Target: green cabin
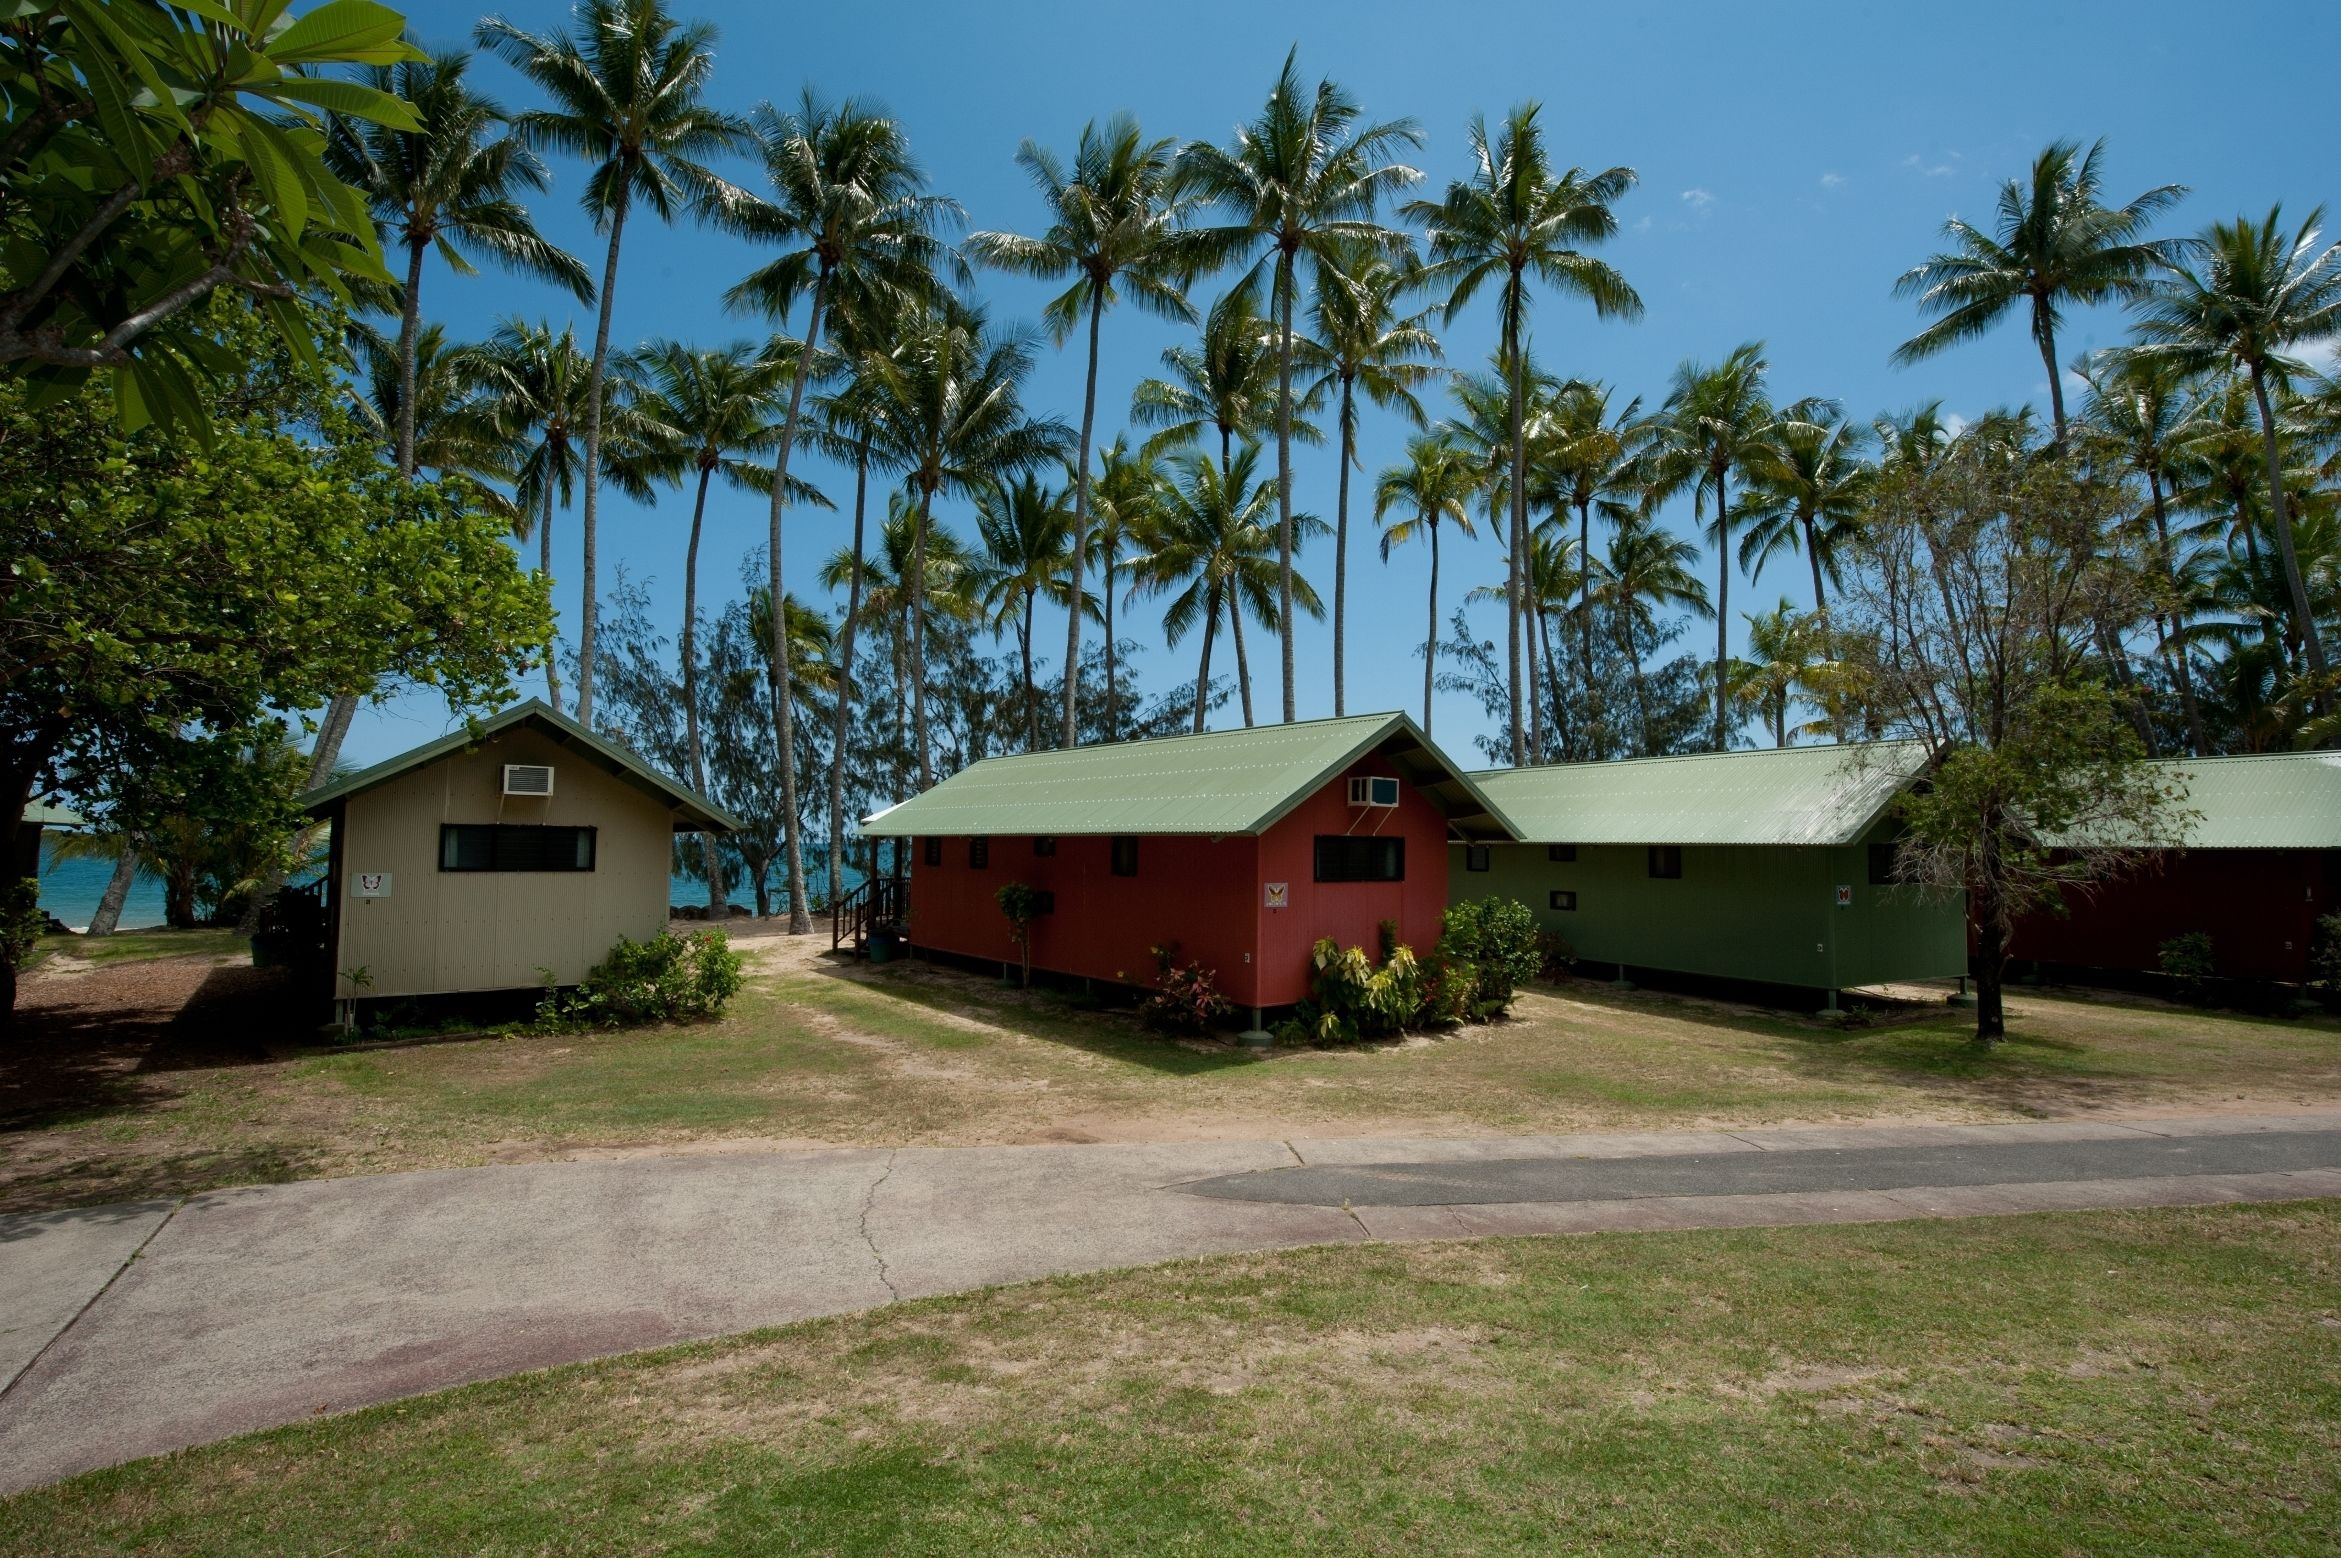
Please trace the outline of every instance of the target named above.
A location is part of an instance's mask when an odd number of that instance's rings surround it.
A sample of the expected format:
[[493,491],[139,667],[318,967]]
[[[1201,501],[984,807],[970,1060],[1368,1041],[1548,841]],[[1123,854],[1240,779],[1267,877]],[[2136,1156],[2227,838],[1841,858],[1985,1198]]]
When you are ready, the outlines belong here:
[[1821,992],[1832,1005],[1839,990],[1899,981],[1961,977],[1966,971],[1965,901],[1895,881],[1893,799],[1924,770],[1924,751],[1916,742],[1792,748],[1500,770],[1472,775],[1481,793],[1515,824],[1527,843],[1458,845],[1450,849],[1450,901],[1498,895],[1526,902],[1544,927],[1569,941],[1586,973],[1665,974]]

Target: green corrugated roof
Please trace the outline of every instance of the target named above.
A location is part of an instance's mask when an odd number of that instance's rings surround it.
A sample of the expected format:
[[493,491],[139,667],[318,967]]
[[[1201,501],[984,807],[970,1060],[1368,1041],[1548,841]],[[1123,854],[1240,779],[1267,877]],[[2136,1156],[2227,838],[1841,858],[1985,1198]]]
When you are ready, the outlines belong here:
[[1497,770],[1474,774],[1481,789],[1533,842],[1588,844],[1837,845],[1858,840],[1893,796],[1924,766],[1924,749],[1916,741],[1856,745],[1818,746]]
[[2166,846],[2196,849],[2341,849],[2341,752],[2304,752],[2160,761],[2155,765],[2186,791],[2178,809],[2196,814],[2181,837],[2162,841]]
[[411,770],[463,750],[523,723],[534,724],[559,743],[579,748],[608,771],[675,808],[677,831],[736,831],[740,823],[689,788],[652,768],[631,750],[601,736],[536,699],[529,699],[478,723],[455,731],[383,762],[310,791],[301,797],[304,808],[314,814],[332,803],[367,790]]
[[86,826],[86,819],[78,813],[62,805],[36,800],[26,806],[21,819],[23,825],[32,825],[62,827]]
[[1457,832],[1472,838],[1517,838],[1506,819],[1404,714],[1390,713],[1295,723],[986,759],[861,824],[863,835],[884,836],[1171,834],[1230,836],[1262,833],[1328,780],[1371,750],[1384,750],[1406,779],[1444,808]]

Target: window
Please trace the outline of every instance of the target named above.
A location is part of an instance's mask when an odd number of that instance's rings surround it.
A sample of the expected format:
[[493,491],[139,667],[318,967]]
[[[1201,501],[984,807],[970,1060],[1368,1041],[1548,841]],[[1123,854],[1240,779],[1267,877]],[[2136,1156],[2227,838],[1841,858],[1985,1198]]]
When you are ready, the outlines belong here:
[[989,859],[989,838],[984,836],[977,836],[969,838],[967,859],[969,868],[976,870],[988,869]]
[[1403,837],[1320,835],[1315,838],[1314,879],[1319,882],[1392,882],[1405,880]]
[[1682,853],[1680,845],[1653,845],[1648,847],[1648,876],[1653,879],[1680,879],[1682,875]]
[[1491,855],[1489,847],[1484,845],[1472,845],[1466,847],[1466,870],[1472,872],[1489,872]]
[[922,840],[922,864],[929,867],[940,867],[943,862],[942,838],[938,837],[928,837]]
[[1138,874],[1138,839],[1133,836],[1117,836],[1111,839],[1110,854],[1110,868],[1112,876],[1133,877]]
[[1036,836],[1032,838],[1032,854],[1036,857],[1054,857],[1057,852],[1057,840],[1053,837]]
[[1549,893],[1548,902],[1551,910],[1573,912],[1577,907],[1577,895],[1575,891],[1561,890],[1554,890]]
[[504,824],[442,824],[440,870],[448,872],[589,872],[595,869],[596,831],[593,827]]
[[1889,885],[1896,882],[1897,846],[1894,842],[1870,843],[1867,852],[1868,868],[1867,872],[1868,882],[1872,885]]
[[1578,857],[1577,846],[1573,844],[1548,844],[1548,862],[1553,863],[1575,863]]

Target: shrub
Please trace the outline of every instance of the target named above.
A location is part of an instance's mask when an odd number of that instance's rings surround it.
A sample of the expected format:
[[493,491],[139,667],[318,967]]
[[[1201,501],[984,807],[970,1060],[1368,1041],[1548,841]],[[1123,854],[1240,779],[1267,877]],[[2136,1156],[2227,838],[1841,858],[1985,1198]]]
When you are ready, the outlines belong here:
[[1532,910],[1515,900],[1492,897],[1453,905],[1447,910],[1438,954],[1453,963],[1470,965],[1476,972],[1476,983],[1468,1007],[1470,1017],[1484,1021],[1508,1009],[1520,986],[1544,970],[1547,955]]
[[1162,1032],[1189,1035],[1205,1034],[1222,1025],[1233,1013],[1233,1006],[1217,989],[1214,971],[1197,964],[1177,964],[1175,946],[1153,948],[1159,970],[1155,993],[1140,1005],[1140,1018],[1147,1027]]
[[716,1016],[743,984],[742,961],[720,929],[678,937],[667,930],[644,942],[623,937],[573,992],[549,991],[539,1008],[537,1022],[546,1028],[618,1027]]
[[2214,973],[2215,965],[2212,939],[2207,933],[2198,931],[2182,934],[2162,943],[2158,950],[2158,962],[2161,972],[2175,981],[2181,994],[2190,999],[2200,998],[2206,982]]
[[1020,882],[1009,882],[996,890],[995,901],[1010,924],[1010,933],[1019,950],[1022,986],[1029,987],[1031,963],[1031,924],[1041,911],[1042,898],[1040,891]]
[[2323,997],[2328,1004],[2341,1004],[2341,912],[2322,916],[2316,923],[2317,938],[2310,966],[2311,978],[2320,986]]
[[1415,1022],[1424,1005],[1425,972],[1410,948],[1396,943],[1394,927],[1385,923],[1381,940],[1387,952],[1378,968],[1361,947],[1344,949],[1328,938],[1317,941],[1312,950],[1312,982],[1310,999],[1301,1006],[1299,1016],[1311,1038],[1320,1043],[1352,1042],[1360,1038],[1398,1033]]

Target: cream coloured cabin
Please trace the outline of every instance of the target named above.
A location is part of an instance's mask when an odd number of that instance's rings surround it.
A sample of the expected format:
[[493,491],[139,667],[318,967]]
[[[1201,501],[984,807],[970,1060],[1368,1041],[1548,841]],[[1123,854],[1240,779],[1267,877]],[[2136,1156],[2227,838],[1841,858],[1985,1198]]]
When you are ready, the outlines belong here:
[[332,824],[324,908],[334,998],[344,1002],[576,984],[621,937],[653,937],[667,924],[674,834],[733,830],[734,821],[692,791],[646,765],[638,756],[534,700],[309,794],[306,807]]

